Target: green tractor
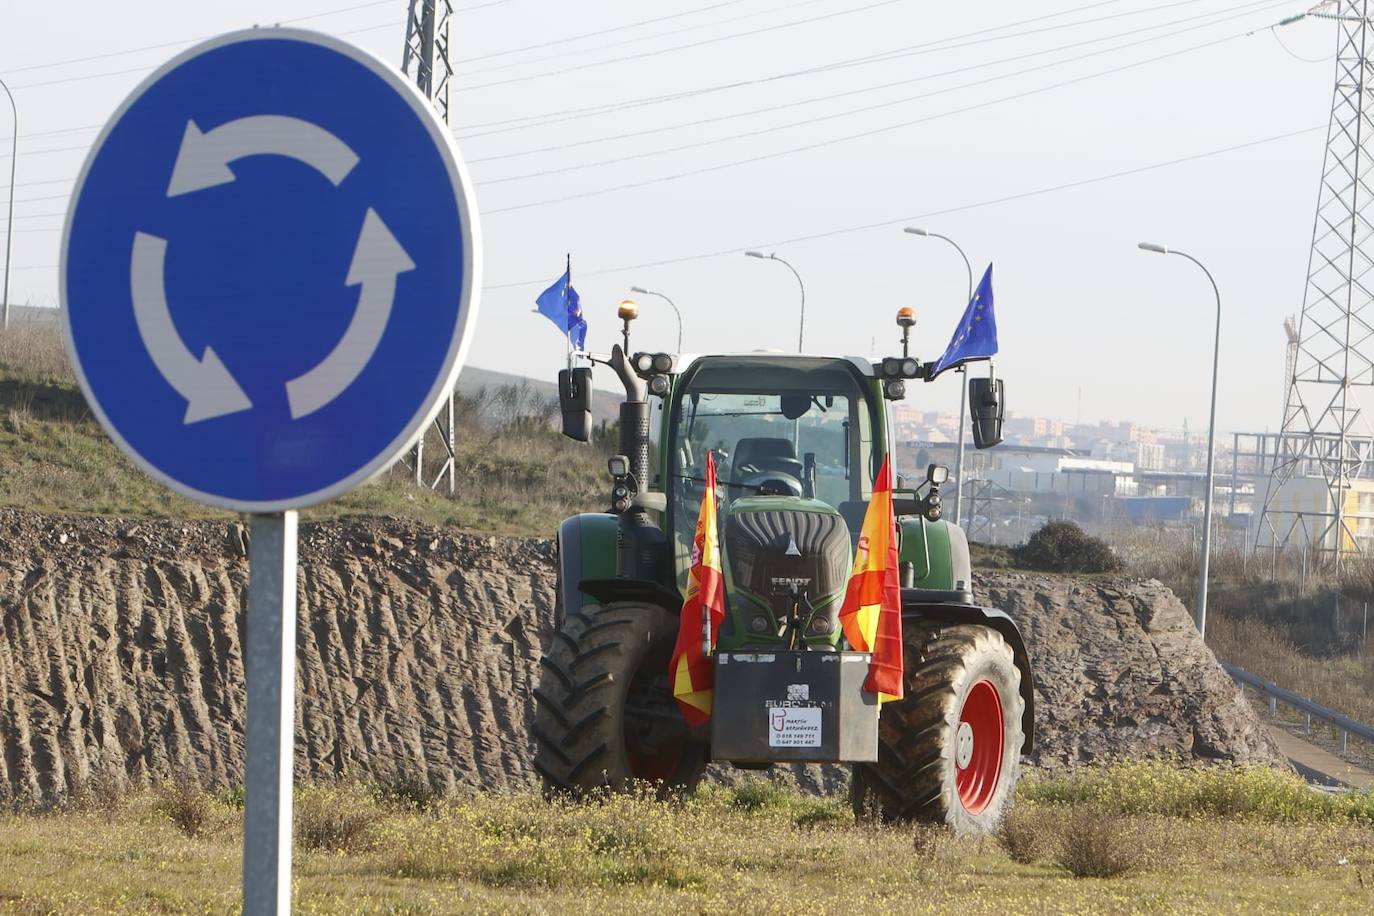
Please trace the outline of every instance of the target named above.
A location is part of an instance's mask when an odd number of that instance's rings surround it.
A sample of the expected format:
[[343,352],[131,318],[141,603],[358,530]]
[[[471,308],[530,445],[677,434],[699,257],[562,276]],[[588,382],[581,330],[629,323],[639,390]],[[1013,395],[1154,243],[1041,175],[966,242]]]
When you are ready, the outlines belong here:
[[[652,780],[663,794],[692,789],[712,760],[751,770],[793,762],[851,763],[851,801],[858,816],[947,823],[963,834],[994,830],[1013,795],[1022,753],[1032,750],[1033,699],[1030,661],[1018,628],[1006,614],[975,603],[966,535],[942,516],[940,489],[949,472],[932,464],[916,489],[898,477],[893,497],[900,537],[905,698],[883,704],[861,688],[868,657],[848,650],[838,618],[865,510],[884,457],[895,447],[887,402],[903,398],[910,382],[929,378],[928,368],[906,354],[912,314],[899,312],[903,354],[874,363],[860,358],[762,353],[699,356],[629,351],[631,304],[622,305],[623,339],[609,355],[590,358],[613,369],[626,393],[619,411],[620,453],[611,459],[611,510],[568,517],[558,529],[557,627],[547,640],[535,697],[535,765],[549,793],[583,794]],[[690,728],[674,700],[667,675],[690,565],[708,450],[718,468],[719,528],[727,612],[714,649],[714,709],[708,724]],[[587,366],[559,372],[564,435],[590,441],[592,370]],[[975,446],[987,447],[1001,441],[1002,382],[970,379]]]

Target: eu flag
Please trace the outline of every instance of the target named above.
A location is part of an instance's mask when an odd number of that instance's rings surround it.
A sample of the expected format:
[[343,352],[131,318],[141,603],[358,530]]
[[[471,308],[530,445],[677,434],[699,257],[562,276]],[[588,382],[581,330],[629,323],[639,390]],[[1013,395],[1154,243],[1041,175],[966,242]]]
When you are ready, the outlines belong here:
[[932,366],[929,377],[933,379],[944,371],[971,361],[990,358],[998,352],[998,347],[992,287],[992,265],[989,264],[945,352]]
[[572,346],[579,350],[584,350],[587,325],[580,306],[580,298],[571,283],[570,257],[562,277],[540,294],[536,300],[537,310],[552,321],[565,333]]

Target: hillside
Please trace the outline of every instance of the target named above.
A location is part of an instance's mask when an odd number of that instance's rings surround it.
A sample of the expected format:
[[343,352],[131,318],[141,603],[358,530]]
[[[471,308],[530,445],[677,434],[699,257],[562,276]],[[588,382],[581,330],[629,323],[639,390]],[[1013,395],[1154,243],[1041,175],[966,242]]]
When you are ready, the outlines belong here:
[[[94,779],[145,782],[184,774],[208,785],[231,786],[242,780],[242,630],[247,571],[243,528],[238,522],[125,520],[0,511],[0,792],[28,799],[61,797]],[[413,522],[346,519],[303,525],[299,593],[297,773],[303,776],[385,779],[404,772],[440,788],[516,788],[533,783],[528,726],[542,643],[551,631],[554,576],[550,541],[462,534]],[[1039,744],[1031,761],[1050,767],[1156,754],[1185,760],[1279,762],[1270,740],[1194,632],[1180,602],[1157,583],[1112,578],[1091,582],[1041,575],[997,573],[979,576],[975,587],[1019,621],[1035,661]],[[834,789],[844,784],[844,771],[811,768],[794,776],[804,789]]]
[[[456,408],[458,487],[453,495],[412,486],[413,470],[403,463],[353,493],[303,513],[308,519],[350,515],[393,516],[464,529],[512,534],[549,534],[555,519],[605,505],[608,486],[604,462],[611,449],[607,437],[585,446],[562,438],[549,422],[557,407],[549,401],[554,386],[483,370],[470,370],[462,375]],[[212,509],[170,493],[141,472],[114,446],[89,411],[71,373],[58,329],[53,323],[20,323],[0,335],[0,505],[53,512],[155,518],[234,518],[233,513]],[[426,451],[426,480],[435,478],[443,445],[431,430]],[[600,408],[610,405],[610,395],[600,398]]]

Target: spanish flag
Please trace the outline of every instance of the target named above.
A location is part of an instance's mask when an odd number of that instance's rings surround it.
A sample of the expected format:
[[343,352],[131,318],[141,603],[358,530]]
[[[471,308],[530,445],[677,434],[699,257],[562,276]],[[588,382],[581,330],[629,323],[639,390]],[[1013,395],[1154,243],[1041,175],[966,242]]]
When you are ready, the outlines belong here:
[[[687,592],[680,614],[679,635],[670,661],[669,678],[673,692],[688,723],[693,726],[703,724],[712,714],[713,666],[708,650],[715,645],[725,613],[723,576],[717,529],[716,473],[713,455],[708,450],[705,487],[694,537]],[[709,638],[705,636],[705,623],[709,614]]]
[[898,544],[892,495],[890,456],[885,458],[874,486],[859,538],[853,568],[839,616],[845,636],[853,650],[873,653],[865,689],[879,694],[879,703],[903,698],[903,656]]

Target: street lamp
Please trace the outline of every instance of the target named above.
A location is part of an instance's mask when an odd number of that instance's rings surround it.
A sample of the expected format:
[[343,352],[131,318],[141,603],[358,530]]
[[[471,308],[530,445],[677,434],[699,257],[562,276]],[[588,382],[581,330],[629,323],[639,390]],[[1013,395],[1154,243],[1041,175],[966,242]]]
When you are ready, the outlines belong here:
[[1196,615],[1196,624],[1200,634],[1205,637],[1214,483],[1214,455],[1217,384],[1218,380],[1221,303],[1219,291],[1213,277],[1202,263],[1189,254],[1157,244],[1142,242],[1137,246],[1143,250],[1156,253],[1178,255],[1190,260],[1204,272],[1212,286],[1216,299],[1216,324],[1209,423],[1203,534],[1201,547],[1200,578]]
[[[965,482],[962,470],[965,447],[965,429],[967,425],[967,384],[963,377],[965,373],[965,368],[962,364],[957,370],[961,375],[960,391],[961,398],[955,472],[956,484],[954,506],[954,524],[959,525],[961,521],[962,494]],[[920,228],[906,227],[904,233],[925,237],[941,239],[952,245],[962,258],[966,266],[968,294],[965,302],[971,302],[973,298],[973,285],[971,265],[963,249],[949,237]]]
[[751,250],[744,253],[748,257],[757,258],[777,261],[787,267],[796,277],[801,293],[801,306],[799,320],[798,353],[803,352],[804,319],[805,303],[805,291],[804,284],[800,275],[791,263],[779,257],[774,253],[765,254],[758,251]]
[[8,329],[10,308],[9,287],[13,231],[13,212],[15,200],[15,170],[17,162],[17,143],[18,133],[17,110],[12,94],[4,81],[0,79],[0,88],[3,88],[10,102],[13,118],[13,128],[9,193],[6,237],[5,268],[2,293],[3,299],[2,313],[0,313],[0,329]]
[[631,291],[638,294],[655,296],[661,298],[671,306],[677,317],[678,329],[677,353],[682,353],[682,338],[683,328],[682,317],[680,312],[675,304],[667,295],[638,286],[632,286]]

